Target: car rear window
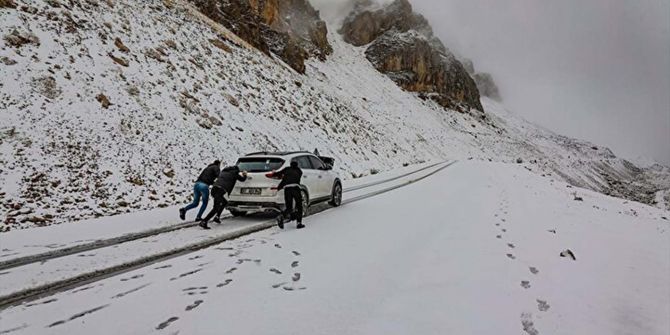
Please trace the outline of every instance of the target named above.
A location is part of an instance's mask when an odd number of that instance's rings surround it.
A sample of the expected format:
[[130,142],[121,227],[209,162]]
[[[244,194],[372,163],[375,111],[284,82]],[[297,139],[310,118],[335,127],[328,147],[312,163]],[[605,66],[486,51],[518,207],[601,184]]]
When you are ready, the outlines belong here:
[[322,161],[318,158],[313,156],[310,156],[309,158],[314,169],[320,170],[325,168],[325,166]]
[[241,171],[254,172],[269,172],[275,170],[277,170],[282,167],[285,161],[279,158],[255,157],[251,158],[240,158],[237,163],[237,165]]
[[304,169],[313,169],[313,168],[308,156],[299,156],[294,159],[294,161],[298,162],[299,168]]

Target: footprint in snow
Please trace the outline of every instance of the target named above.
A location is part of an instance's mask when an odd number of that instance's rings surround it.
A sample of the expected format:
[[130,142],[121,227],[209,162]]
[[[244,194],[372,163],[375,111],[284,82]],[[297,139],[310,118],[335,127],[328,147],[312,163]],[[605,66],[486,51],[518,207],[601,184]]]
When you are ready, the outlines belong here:
[[181,274],[177,277],[170,278],[170,281],[172,281],[188,276],[192,275],[201,271],[202,271],[202,268],[200,268],[198,269],[184,273]]
[[515,248],[515,245],[511,243],[509,243],[506,245],[510,248]]
[[507,232],[507,230],[505,229],[501,229],[502,232]]
[[234,280],[230,279],[226,279],[223,283],[218,284],[217,287],[220,288],[226,286],[232,282]]
[[193,304],[186,306],[185,311],[190,311],[196,308],[204,302],[203,300],[195,300]]
[[297,251],[292,251],[292,253],[296,256],[300,256],[301,254]]
[[178,320],[180,318],[176,317],[170,317],[169,319],[159,324],[156,328],[157,330],[161,330],[166,328],[172,323]]
[[119,280],[126,282],[124,281],[127,281],[137,279],[144,277],[144,274],[138,274],[140,275],[136,275],[128,278],[123,278]]
[[529,267],[529,269],[532,274],[536,274],[540,272],[539,271],[536,267]]
[[279,244],[278,244],[273,245],[277,248],[281,248],[283,247]]
[[230,274],[237,270],[237,269],[238,268],[234,267],[230,269],[225,272],[226,274]]
[[299,263],[299,261],[293,261],[291,265],[292,268],[294,268],[298,267]]
[[272,288],[276,288],[275,289],[283,286],[289,283],[285,282],[282,282],[282,283],[272,285]]
[[509,253],[505,255],[507,256],[507,257],[514,260],[515,259],[517,258],[512,254]]
[[538,299],[536,299],[536,300],[538,304],[538,309],[543,312],[549,310],[550,306],[546,301]]
[[496,235],[496,237],[497,239],[501,239],[503,237],[500,235]]
[[532,320],[532,314],[530,313],[522,313],[521,316],[521,322],[523,329],[527,334],[532,335],[539,335],[539,331],[538,331],[534,328],[534,324]]
[[287,291],[304,290],[308,289],[305,287],[301,287],[297,288],[288,286],[284,286],[283,289]]
[[283,273],[279,270],[275,268],[272,268],[268,271],[270,271],[277,274],[281,274]]
[[293,277],[292,278],[293,282],[296,282],[300,280],[301,276],[301,274],[299,273],[294,273]]
[[523,280],[525,281],[521,281],[521,286],[525,289],[529,289],[531,286],[529,281],[527,281]]
[[[24,306],[29,307],[30,307],[38,305],[42,305],[47,304],[58,301],[58,299],[54,299],[49,299],[47,300],[34,303],[31,303]],[[3,334],[1,331],[0,334]]]

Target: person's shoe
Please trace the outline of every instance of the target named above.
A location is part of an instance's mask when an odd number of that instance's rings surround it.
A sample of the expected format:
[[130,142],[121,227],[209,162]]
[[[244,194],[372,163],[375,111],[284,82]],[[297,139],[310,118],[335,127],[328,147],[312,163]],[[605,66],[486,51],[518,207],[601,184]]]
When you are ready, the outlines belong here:
[[298,223],[296,228],[298,229],[302,229],[305,228],[305,225],[301,223]]
[[216,224],[221,224],[221,219],[219,217],[215,217],[213,220],[213,222],[218,223]]
[[277,220],[277,224],[280,229],[284,229],[284,219],[282,214],[281,214],[275,219]]
[[199,226],[206,230],[212,229],[211,228],[210,226],[209,228],[207,221],[204,221],[204,220],[200,222]]
[[201,218],[197,218],[196,217],[195,222],[199,222],[204,220]]
[[179,216],[181,220],[185,220],[185,218],[186,212],[184,208],[180,208],[179,211]]

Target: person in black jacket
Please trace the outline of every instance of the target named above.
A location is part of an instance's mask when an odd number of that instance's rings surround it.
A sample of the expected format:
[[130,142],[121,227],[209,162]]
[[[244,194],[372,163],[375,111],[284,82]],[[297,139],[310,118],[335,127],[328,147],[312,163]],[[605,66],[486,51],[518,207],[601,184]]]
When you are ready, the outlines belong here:
[[218,218],[227,204],[227,200],[226,198],[232,191],[237,181],[245,181],[247,178],[247,172],[243,171],[241,172],[238,166],[231,166],[223,169],[214,182],[211,193],[214,199],[214,206],[205,218],[201,221],[200,226],[205,229],[211,229],[208,225],[209,220],[216,216]]
[[[297,161],[292,161],[289,167],[275,173],[275,175],[283,178],[278,186],[278,190],[284,190],[285,203],[286,207],[284,212],[277,217],[278,227],[283,230],[284,226],[284,220],[288,219],[289,222],[293,220],[297,220],[297,228],[301,229],[305,227],[302,223],[303,210],[303,204],[302,193],[300,185],[301,179],[303,172],[299,167]],[[295,202],[295,212],[293,208],[293,202]]]
[[179,215],[182,220],[185,220],[186,212],[198,206],[198,205],[202,197],[202,204],[196,217],[196,221],[200,221],[205,210],[208,204],[209,192],[209,186],[213,184],[220,171],[220,167],[221,163],[220,160],[215,160],[212,164],[208,165],[201,173],[194,186],[194,198],[191,204],[183,208],[179,208]]

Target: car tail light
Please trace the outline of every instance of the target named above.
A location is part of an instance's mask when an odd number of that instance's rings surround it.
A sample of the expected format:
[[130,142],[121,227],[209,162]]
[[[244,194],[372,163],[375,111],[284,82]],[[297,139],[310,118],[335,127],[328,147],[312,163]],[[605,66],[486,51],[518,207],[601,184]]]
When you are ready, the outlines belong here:
[[281,179],[281,178],[278,174],[277,176],[273,170],[272,172],[270,172],[265,175],[267,178],[276,179]]

